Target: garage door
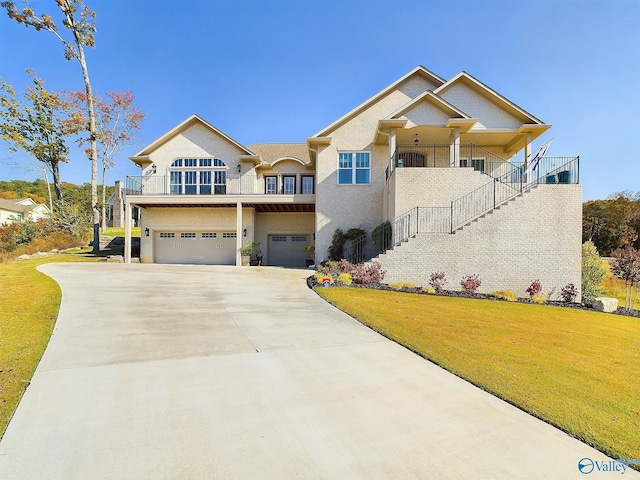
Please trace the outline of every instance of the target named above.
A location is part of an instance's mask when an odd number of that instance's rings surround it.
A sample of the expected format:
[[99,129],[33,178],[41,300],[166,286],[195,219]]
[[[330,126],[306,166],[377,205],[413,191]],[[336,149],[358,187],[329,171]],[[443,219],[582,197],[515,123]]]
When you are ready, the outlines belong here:
[[200,264],[235,265],[236,253],[236,232],[210,231],[205,232],[187,231],[163,231],[155,233],[155,262],[166,264]]
[[268,238],[268,264],[274,266],[297,267],[305,267],[305,262],[306,256],[302,250],[309,245],[309,235],[270,235]]

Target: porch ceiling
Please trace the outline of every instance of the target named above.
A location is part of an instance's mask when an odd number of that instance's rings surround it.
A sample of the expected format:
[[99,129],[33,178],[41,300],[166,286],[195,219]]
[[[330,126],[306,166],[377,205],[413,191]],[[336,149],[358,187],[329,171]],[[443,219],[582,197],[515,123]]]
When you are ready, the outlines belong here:
[[[243,208],[254,208],[257,213],[311,213],[315,212],[315,204],[298,204],[276,203],[272,204],[266,203],[243,203]],[[236,208],[236,204],[187,204],[163,203],[161,204],[135,204],[140,208],[225,208]]]

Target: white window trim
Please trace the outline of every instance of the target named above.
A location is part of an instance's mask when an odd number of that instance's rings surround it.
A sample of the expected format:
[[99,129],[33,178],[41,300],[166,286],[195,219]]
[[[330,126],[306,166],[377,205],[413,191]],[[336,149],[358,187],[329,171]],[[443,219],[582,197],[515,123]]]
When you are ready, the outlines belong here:
[[[337,186],[371,186],[371,177],[372,179],[371,168],[372,158],[371,151],[353,150],[338,150],[337,154],[338,153],[336,161],[336,182]],[[357,183],[355,182],[357,170],[356,154],[360,153],[364,153],[368,154],[369,158],[369,166],[368,168],[369,174],[368,183]],[[352,183],[340,183],[340,154],[344,154],[349,153],[353,155],[352,160],[351,170],[352,176]]]

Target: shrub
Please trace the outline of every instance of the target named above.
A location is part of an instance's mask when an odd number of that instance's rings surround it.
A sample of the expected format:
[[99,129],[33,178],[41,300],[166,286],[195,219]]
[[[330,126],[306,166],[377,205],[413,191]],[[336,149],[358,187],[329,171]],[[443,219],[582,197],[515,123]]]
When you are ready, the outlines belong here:
[[444,289],[444,285],[447,283],[446,276],[444,272],[435,272],[430,275],[429,284],[435,291],[439,293]]
[[595,246],[593,242],[587,241],[582,246],[582,270],[581,287],[583,300],[592,301],[601,294],[602,289],[600,285],[606,274],[606,270]]
[[338,276],[337,283],[339,283],[345,285],[351,285],[353,281],[351,274],[347,273],[342,273]]
[[578,291],[573,283],[565,285],[561,291],[560,295],[563,302],[568,303],[574,302],[578,295]]
[[344,245],[347,240],[354,240],[367,234],[362,228],[350,228],[345,232],[338,228],[333,233],[331,244],[328,249],[328,254],[329,260],[340,261],[344,255]]
[[349,273],[353,271],[354,267],[349,261],[345,259],[341,259],[336,265],[338,272],[345,273]]
[[432,287],[428,287],[423,290],[428,294],[434,294],[436,293],[435,289],[432,288]]
[[544,304],[546,300],[544,296],[542,295],[534,294],[536,295],[531,296],[530,299],[533,303],[540,304]]
[[388,286],[396,290],[409,289],[414,289],[415,287],[416,286],[412,283],[408,282],[399,282],[391,284]]
[[499,291],[495,291],[490,293],[489,295],[493,296],[499,299],[507,300],[508,301],[513,302],[517,300],[517,296],[513,291],[509,290],[501,290]]
[[474,294],[481,285],[481,281],[478,274],[474,274],[472,275],[468,275],[462,278],[460,283],[462,288],[465,293],[470,294]]
[[343,255],[343,246],[346,241],[346,237],[344,233],[341,229],[337,228],[334,232],[332,238],[331,243],[328,249],[328,259],[336,262],[342,259]]
[[536,295],[537,295],[542,292],[542,286],[539,280],[534,280],[531,284],[526,290],[530,297],[531,298]]
[[374,260],[365,264],[362,264],[355,266],[352,272],[353,281],[358,284],[373,284],[380,283],[384,278],[385,273],[380,262]]

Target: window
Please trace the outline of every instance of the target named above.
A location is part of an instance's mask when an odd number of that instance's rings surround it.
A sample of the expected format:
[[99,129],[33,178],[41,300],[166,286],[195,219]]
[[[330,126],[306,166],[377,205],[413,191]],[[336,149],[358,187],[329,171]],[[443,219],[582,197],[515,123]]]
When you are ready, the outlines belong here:
[[190,232],[184,232],[180,234],[180,238],[196,238],[196,233]]
[[292,242],[307,242],[307,236],[292,236],[291,238]]
[[275,176],[265,176],[265,193],[268,194],[276,194],[277,192],[277,177]]
[[197,171],[185,171],[184,174],[184,194],[196,194],[197,190],[197,181],[196,183],[197,175]]
[[484,172],[485,170],[485,159],[483,158],[472,158],[471,163],[471,165],[469,165],[468,160],[469,159],[463,158],[461,159],[460,160],[460,166],[463,167],[472,167],[477,171]]
[[283,179],[283,193],[286,194],[295,194],[296,192],[296,187],[295,189],[296,181],[296,177],[294,176],[284,176]]
[[167,232],[160,232],[159,237],[160,238],[175,238],[175,233]]
[[226,185],[227,171],[214,171],[214,194],[226,194]]
[[304,194],[313,194],[314,192],[314,177],[312,176],[302,176],[301,179],[301,193]]
[[285,236],[274,236],[276,235],[272,236],[271,237],[272,242],[285,242],[287,241],[287,237]]
[[340,152],[338,162],[338,184],[341,185],[364,184],[370,184],[370,152]]
[[234,232],[226,232],[222,234],[223,238],[237,238],[237,234]]
[[204,232],[201,234],[201,238],[216,238],[217,236],[218,235],[214,232]]
[[214,193],[217,194],[226,194],[227,166],[222,160],[214,158],[181,158],[173,161],[169,168],[170,186],[170,193],[176,195],[181,194],[196,195],[194,194],[207,195]]

